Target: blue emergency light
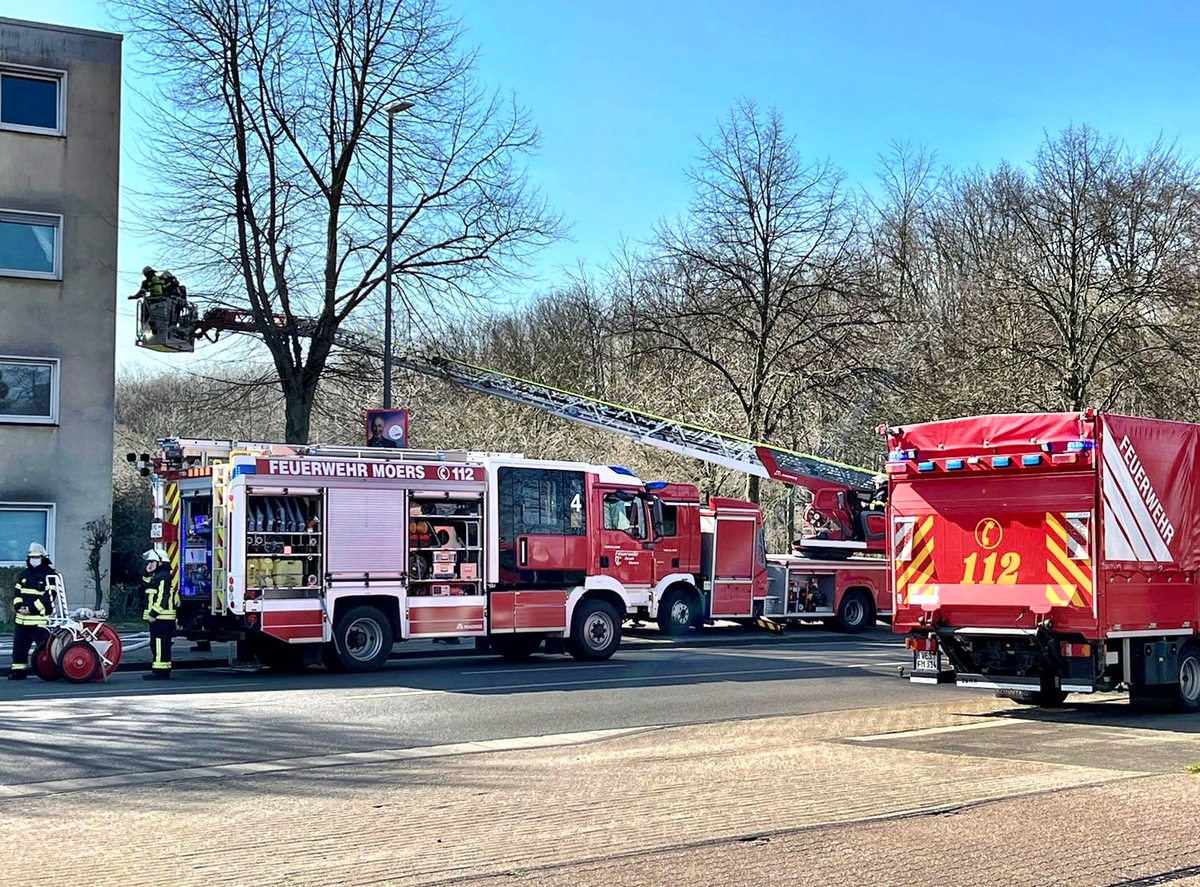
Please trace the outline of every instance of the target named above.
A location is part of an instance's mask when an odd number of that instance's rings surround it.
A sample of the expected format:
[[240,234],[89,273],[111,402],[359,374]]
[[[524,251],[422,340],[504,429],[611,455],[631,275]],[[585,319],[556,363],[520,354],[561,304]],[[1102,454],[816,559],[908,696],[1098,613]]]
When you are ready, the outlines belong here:
[[992,466],[996,468],[1003,468],[1010,467],[1011,463],[1011,458],[1008,456],[995,456],[992,460]]
[[918,464],[918,470],[921,472],[927,472],[934,471],[936,467],[934,461],[923,461]]
[[1022,456],[1022,466],[1036,466],[1041,464],[1043,458],[1041,454],[1030,454]]
[[964,461],[961,459],[951,459],[946,461],[946,470],[960,470],[964,468]]

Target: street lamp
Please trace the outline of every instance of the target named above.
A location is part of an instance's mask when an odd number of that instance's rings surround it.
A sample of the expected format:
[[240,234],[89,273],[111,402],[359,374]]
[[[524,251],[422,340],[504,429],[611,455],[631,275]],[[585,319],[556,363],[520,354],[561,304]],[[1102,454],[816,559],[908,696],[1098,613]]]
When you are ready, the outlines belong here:
[[393,249],[393,173],[394,119],[396,114],[409,110],[415,105],[412,101],[398,100],[386,106],[388,118],[387,163],[387,202],[386,206],[387,226],[385,253],[385,319],[383,375],[383,408],[389,410],[392,406],[391,390],[392,348],[392,320],[393,306],[392,293]]

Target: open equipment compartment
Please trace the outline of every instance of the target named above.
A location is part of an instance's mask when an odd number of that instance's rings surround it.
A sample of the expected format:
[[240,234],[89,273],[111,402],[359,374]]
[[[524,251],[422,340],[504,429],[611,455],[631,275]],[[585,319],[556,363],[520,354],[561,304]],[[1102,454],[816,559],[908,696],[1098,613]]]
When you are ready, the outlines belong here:
[[246,520],[246,589],[266,598],[299,597],[319,597],[323,586],[322,527],[323,502],[320,493],[289,494],[252,491],[247,497]]
[[478,595],[482,592],[484,573],[482,525],[483,500],[480,494],[436,494],[413,491],[409,505],[408,558],[409,592],[411,596]]

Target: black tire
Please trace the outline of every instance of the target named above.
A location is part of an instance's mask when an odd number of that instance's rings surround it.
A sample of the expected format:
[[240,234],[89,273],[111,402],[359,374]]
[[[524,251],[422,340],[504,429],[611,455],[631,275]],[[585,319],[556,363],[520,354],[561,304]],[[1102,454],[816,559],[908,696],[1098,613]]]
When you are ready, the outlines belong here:
[[336,623],[332,643],[336,660],[341,670],[353,673],[363,673],[377,670],[385,664],[391,652],[394,641],[394,633],[388,618],[374,606],[362,605],[351,609],[339,617]]
[[670,636],[680,636],[695,626],[697,619],[702,619],[697,598],[692,589],[682,588],[672,588],[667,590],[659,605],[657,623],[661,632]]
[[1064,691],[1057,689],[1045,689],[1037,691],[1027,690],[995,690],[995,697],[1013,701],[1019,704],[1051,708],[1057,708],[1062,706],[1068,694]]
[[541,634],[514,634],[493,636],[489,638],[490,651],[499,655],[506,661],[523,661],[528,659],[540,649],[543,639]]
[[1172,689],[1172,705],[1177,712],[1190,713],[1200,711],[1200,647],[1194,644],[1188,643],[1181,648],[1178,657],[1178,681]]
[[610,658],[620,645],[622,628],[620,616],[615,608],[604,600],[593,598],[581,601],[575,610],[572,620],[572,629],[566,644],[569,653],[575,660],[600,661]]
[[866,592],[858,590],[852,590],[844,594],[839,604],[834,624],[839,631],[850,633],[862,632],[873,625],[875,618],[874,604]]

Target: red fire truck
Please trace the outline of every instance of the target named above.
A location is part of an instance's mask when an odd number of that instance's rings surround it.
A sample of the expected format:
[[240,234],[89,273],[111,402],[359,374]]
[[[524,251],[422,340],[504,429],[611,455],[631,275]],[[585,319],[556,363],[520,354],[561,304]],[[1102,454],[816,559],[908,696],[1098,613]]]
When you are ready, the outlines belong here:
[[[849,631],[863,630],[891,612],[891,598],[886,587],[885,516],[879,502],[871,503],[875,480],[871,470],[755,442],[544,385],[443,356],[407,352],[393,355],[392,364],[479,392],[548,412],[569,421],[629,437],[641,443],[809,490],[813,498],[805,513],[806,522],[823,526],[822,531],[804,535],[802,552],[813,561],[793,564],[787,556],[773,559],[770,585],[756,585],[750,595],[695,585],[693,590],[656,584],[648,600],[630,607],[628,617],[656,621],[661,629],[673,635],[718,619],[744,621],[821,619]],[[144,300],[139,303],[138,346],[164,351],[190,352],[195,339],[233,332],[253,333],[258,325],[249,313],[214,307],[197,320],[196,313],[184,303],[171,323],[153,321]],[[748,573],[763,547],[746,532],[743,546],[722,546],[721,558],[737,558],[736,574]],[[716,513],[759,511],[753,504],[714,499],[705,515],[703,532],[712,532]],[[381,355],[376,341],[349,334],[338,334],[338,347],[374,358]],[[697,500],[694,487],[686,488],[689,507]],[[805,601],[798,612],[791,607],[798,600]]]
[[1083,413],[996,415],[888,428],[892,576],[895,601],[894,631],[905,633],[914,658],[911,681],[989,688],[1023,703],[1060,705],[1067,694],[1127,689],[1135,702],[1173,703],[1179,710],[1200,711],[1200,588],[1197,584],[1200,567],[1200,426],[1087,411]]
[[618,647],[626,615],[709,603],[716,613],[742,613],[767,595],[761,514],[755,504],[719,498],[702,505],[694,485],[643,482],[623,468],[495,455],[252,443],[171,438],[161,440],[158,454],[129,457],[153,482],[157,514],[151,536],[166,548],[181,596],[180,631],[192,639],[239,640],[238,656],[285,668],[322,661],[335,670],[366,671],[382,666],[396,640],[474,636],[507,658],[524,658],[542,648],[590,660],[608,659]]

